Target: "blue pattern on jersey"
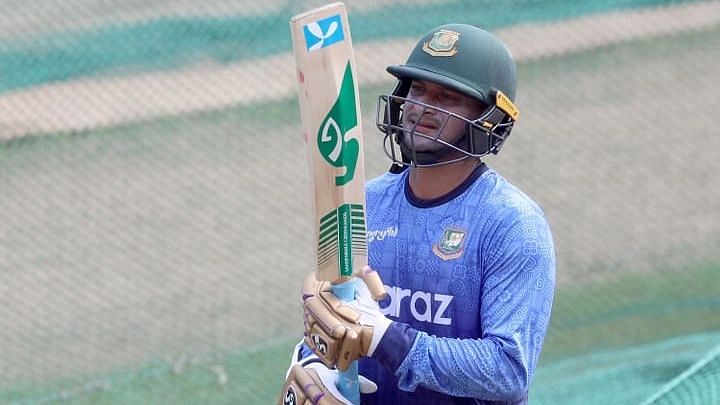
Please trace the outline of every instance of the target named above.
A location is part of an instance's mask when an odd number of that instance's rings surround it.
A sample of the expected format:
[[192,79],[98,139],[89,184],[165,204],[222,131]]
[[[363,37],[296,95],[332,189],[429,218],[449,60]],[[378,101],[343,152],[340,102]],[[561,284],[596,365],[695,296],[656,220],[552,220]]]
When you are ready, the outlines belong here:
[[[423,208],[409,204],[405,194],[408,171],[398,174],[388,173],[367,183],[367,217],[370,266],[379,272],[390,295],[380,306],[389,318],[407,324],[411,328],[391,328],[381,342],[373,358],[360,360],[360,373],[378,383],[378,392],[362,398],[362,404],[527,404],[527,388],[532,378],[549,322],[555,283],[555,258],[551,233],[541,209],[528,197],[491,169],[487,169],[478,179],[453,200]],[[402,360],[383,360],[382,352],[408,353]]]

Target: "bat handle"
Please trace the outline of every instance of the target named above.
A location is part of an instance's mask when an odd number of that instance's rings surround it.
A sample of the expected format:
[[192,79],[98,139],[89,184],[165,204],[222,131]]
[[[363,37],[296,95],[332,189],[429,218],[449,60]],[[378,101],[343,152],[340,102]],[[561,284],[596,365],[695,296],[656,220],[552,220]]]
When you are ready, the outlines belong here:
[[[339,377],[337,387],[341,394],[354,405],[360,405],[360,398],[358,372],[358,364],[357,360],[351,363],[347,370],[339,372]],[[332,285],[332,292],[342,301],[351,301],[355,299],[355,280],[351,278],[351,280]]]

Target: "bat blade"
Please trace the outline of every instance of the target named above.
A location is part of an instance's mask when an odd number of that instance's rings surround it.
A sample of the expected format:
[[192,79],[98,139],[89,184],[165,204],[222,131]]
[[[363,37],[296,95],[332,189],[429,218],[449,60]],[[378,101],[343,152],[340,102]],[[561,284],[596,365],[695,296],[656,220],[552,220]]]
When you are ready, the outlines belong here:
[[367,244],[365,224],[365,210],[363,141],[356,67],[345,6],[341,3],[334,3],[295,16],[290,21],[297,71],[299,104],[312,199],[314,245],[317,261],[316,277],[320,280],[339,282],[347,279],[367,264]]
[[[299,104],[312,199],[314,245],[317,259],[316,278],[333,282],[333,293],[345,302],[354,299],[354,285],[351,277],[361,271],[367,264],[367,242],[365,226],[365,210],[363,140],[361,125],[356,69],[346,9],[342,3],[334,3],[296,16],[290,20],[294,53],[297,69]],[[357,361],[353,361],[347,370],[340,372],[337,387],[341,394],[352,403],[357,405],[360,401]]]

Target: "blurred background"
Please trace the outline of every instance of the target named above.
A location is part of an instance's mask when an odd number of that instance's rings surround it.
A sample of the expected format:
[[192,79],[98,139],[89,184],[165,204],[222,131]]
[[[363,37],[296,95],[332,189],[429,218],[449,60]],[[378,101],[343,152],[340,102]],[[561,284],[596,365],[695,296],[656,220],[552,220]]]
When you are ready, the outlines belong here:
[[[292,0],[154,0],[0,0],[0,403],[272,403],[280,392],[292,348],[303,333],[299,292],[302,279],[312,268],[309,205],[288,20],[291,16],[327,2]],[[530,395],[532,404],[720,404],[720,122],[720,1],[626,0],[347,0],[357,58],[364,120],[367,178],[375,177],[389,168],[374,121],[376,97],[394,87],[385,66],[403,62],[418,37],[445,22],[473,23],[493,31],[507,43],[519,64],[519,123],[500,155],[487,162],[539,202],[545,210],[556,240],[558,286],[551,325]]]

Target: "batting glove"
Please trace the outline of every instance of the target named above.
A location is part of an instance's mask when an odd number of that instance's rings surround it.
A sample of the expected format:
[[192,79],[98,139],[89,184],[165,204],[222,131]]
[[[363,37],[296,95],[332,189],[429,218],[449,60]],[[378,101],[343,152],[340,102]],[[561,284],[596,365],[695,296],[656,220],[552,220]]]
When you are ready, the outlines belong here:
[[[355,301],[341,302],[332,292],[331,282],[316,280],[312,272],[305,280],[303,292],[305,323],[305,342],[323,362],[326,366],[346,370],[352,362],[363,356],[372,356],[381,339],[392,322],[383,315],[374,297],[380,298],[381,294],[372,294],[364,281],[354,279],[350,282],[355,282]],[[366,273],[372,271],[367,268]]]
[[[353,405],[337,390],[338,370],[326,367],[315,354],[301,359],[301,353],[302,341],[295,348],[290,367],[286,375],[286,381],[278,401],[278,405]],[[363,376],[359,376],[359,382],[360,392],[365,394],[374,393],[377,389],[376,384]]]

